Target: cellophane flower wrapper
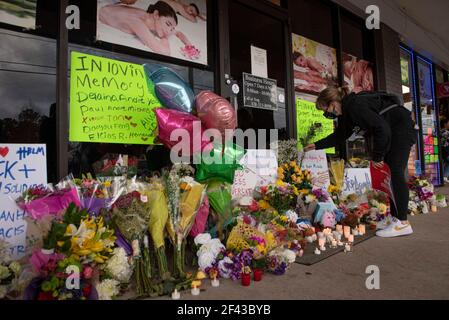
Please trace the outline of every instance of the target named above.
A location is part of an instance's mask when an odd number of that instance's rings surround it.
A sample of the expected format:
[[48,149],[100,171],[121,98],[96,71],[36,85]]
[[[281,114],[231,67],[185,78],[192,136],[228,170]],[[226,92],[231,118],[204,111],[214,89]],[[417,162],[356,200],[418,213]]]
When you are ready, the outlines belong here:
[[107,204],[110,203],[110,196],[108,190],[108,186],[110,186],[110,181],[103,183],[97,180],[86,178],[83,179],[75,180],[79,195],[81,203],[81,207],[87,210],[90,214],[94,216],[98,216],[101,210],[107,207]]
[[81,207],[81,203],[79,197],[76,187],[72,187],[69,189],[59,190],[51,194],[39,199],[34,200],[28,203],[18,203],[18,206],[34,219],[39,220],[47,216],[52,215],[58,217],[68,208],[70,204],[74,203],[77,207]]
[[205,196],[203,202],[200,207],[196,216],[194,226],[193,224],[191,231],[190,230],[190,235],[194,238],[205,231],[206,226],[209,215],[210,210],[210,206],[209,201],[207,196]]
[[179,215],[175,216],[170,215],[171,217],[167,226],[167,230],[171,238],[176,251],[175,254],[175,276],[182,278],[185,276],[184,267],[185,255],[185,239],[190,232],[201,204],[205,195],[205,186],[193,180],[193,178],[185,177],[179,180],[183,189],[179,194],[178,208],[177,210]]
[[344,177],[345,169],[345,164],[344,160],[332,160],[330,164],[330,171],[334,180],[335,186],[340,190],[344,189],[343,188]]
[[[219,218],[219,222],[217,226],[217,230],[220,235],[222,235],[227,226],[233,222],[232,205],[232,188],[229,184],[219,181],[213,181],[209,183],[207,190],[207,194],[211,208],[218,214]],[[219,237],[223,239],[223,236]]]
[[169,273],[167,260],[165,252],[165,230],[169,216],[166,196],[165,193],[165,189],[160,178],[153,178],[147,189],[141,192],[147,197],[146,206],[149,213],[148,229],[154,244],[158,262],[159,278],[166,278]]

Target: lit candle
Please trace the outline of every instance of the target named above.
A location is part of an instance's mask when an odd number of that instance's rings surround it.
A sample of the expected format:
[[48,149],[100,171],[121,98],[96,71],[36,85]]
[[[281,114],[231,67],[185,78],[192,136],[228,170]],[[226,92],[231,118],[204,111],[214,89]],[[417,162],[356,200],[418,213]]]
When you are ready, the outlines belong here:
[[179,300],[180,298],[180,293],[176,290],[178,289],[175,289],[171,296],[173,300]]
[[432,205],[431,209],[432,213],[437,213],[438,209],[436,205]]
[[349,226],[345,226],[344,229],[344,234],[345,238],[348,238],[351,232],[351,228]]
[[352,235],[357,236],[359,235],[359,232],[357,228],[356,228],[352,230]]
[[366,226],[364,224],[360,224],[362,225],[359,225],[359,234],[363,236],[364,235],[366,234]]
[[338,241],[334,240],[332,242],[332,248],[335,248],[333,249],[337,248],[338,243],[336,242]]
[[336,227],[336,231],[341,234],[343,233],[343,226],[341,225],[337,225]]
[[349,243],[353,243],[354,241],[354,235],[349,235],[348,240]]
[[314,254],[317,255],[321,255],[321,250],[320,252],[319,248],[316,248]]
[[322,249],[325,245],[326,240],[324,239],[326,238],[320,238],[318,241],[318,243],[319,245],[321,251]]
[[218,287],[220,286],[220,282],[215,276],[214,279],[212,279],[211,283],[212,287]]
[[194,296],[198,296],[200,293],[200,289],[195,285],[194,284],[191,290],[191,294]]
[[345,246],[344,245],[344,243],[339,240],[338,243],[337,243],[339,247]]

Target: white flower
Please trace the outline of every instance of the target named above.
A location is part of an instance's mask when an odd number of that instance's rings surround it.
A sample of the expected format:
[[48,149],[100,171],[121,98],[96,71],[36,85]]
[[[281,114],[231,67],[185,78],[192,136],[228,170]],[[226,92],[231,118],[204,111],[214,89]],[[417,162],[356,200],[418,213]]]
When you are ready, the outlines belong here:
[[199,268],[203,271],[206,271],[206,269],[212,267],[216,259],[216,255],[215,257],[211,252],[207,252],[199,256],[198,261]]
[[113,253],[113,255],[107,262],[105,269],[108,273],[109,272],[114,279],[123,283],[128,283],[132,275],[132,269],[128,261],[128,258],[126,252],[123,248],[116,248]]
[[286,216],[288,217],[289,221],[290,221],[296,224],[296,222],[297,222],[299,218],[296,212],[292,210],[290,210],[286,212]]
[[6,295],[8,292],[7,286],[1,286],[0,284],[0,299],[3,299]]
[[99,297],[99,300],[112,300],[113,297],[117,296],[120,292],[120,287],[119,289],[120,284],[117,280],[107,279],[103,281],[96,285],[96,289]]
[[310,203],[314,202],[316,199],[317,198],[313,195],[307,195],[305,199],[305,203],[309,204]]
[[197,246],[199,245],[203,245],[207,243],[212,239],[210,234],[206,233],[202,234],[200,234],[195,237],[194,242]]
[[264,234],[266,233],[266,225],[261,223],[260,223],[257,228],[258,231]]
[[294,251],[287,249],[283,251],[283,256],[288,263],[291,264],[295,262],[296,260],[296,253]]
[[215,258],[223,249],[225,249],[224,245],[221,243],[219,239],[213,239],[201,246],[202,247],[198,250],[197,255],[199,257],[204,254],[208,253],[212,254]]
[[225,279],[229,279],[231,274],[231,270],[224,265],[227,264],[233,264],[233,261],[228,257],[226,257],[218,263],[218,268],[220,276],[221,277]]
[[7,279],[11,274],[8,267],[0,265],[0,280]]

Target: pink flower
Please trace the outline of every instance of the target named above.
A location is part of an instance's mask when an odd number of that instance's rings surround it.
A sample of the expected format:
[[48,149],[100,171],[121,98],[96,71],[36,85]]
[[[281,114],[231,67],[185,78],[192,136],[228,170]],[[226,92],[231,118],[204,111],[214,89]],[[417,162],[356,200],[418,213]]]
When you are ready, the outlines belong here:
[[93,272],[93,268],[89,266],[88,266],[84,268],[83,273],[83,277],[88,280],[92,278]]

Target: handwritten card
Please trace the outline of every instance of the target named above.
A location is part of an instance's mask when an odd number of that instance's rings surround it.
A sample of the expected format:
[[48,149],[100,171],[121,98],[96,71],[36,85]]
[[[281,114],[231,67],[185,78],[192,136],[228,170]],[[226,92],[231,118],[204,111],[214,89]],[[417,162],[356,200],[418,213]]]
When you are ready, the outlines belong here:
[[139,144],[144,145],[154,144],[157,128],[157,120],[153,110],[161,105],[157,98],[150,92],[143,66],[135,64],[100,57],[72,51],[71,62],[70,119],[70,141],[78,142]]
[[312,181],[314,186],[320,188],[328,188],[330,184],[330,178],[328,164],[327,160],[326,151],[322,150],[312,151],[305,153],[304,158],[302,162],[302,170],[309,170],[312,174]]
[[247,152],[240,162],[240,164],[246,168],[250,169],[257,174],[259,181],[258,185],[268,184],[276,182],[277,177],[277,173],[278,163],[276,154],[274,150],[267,150],[263,149],[259,150],[251,149],[246,151]]
[[345,170],[345,174],[342,194],[345,196],[352,194],[362,195],[368,190],[372,189],[372,184],[371,173],[369,168],[358,169],[354,168],[350,168]]
[[9,245],[12,258],[16,260],[21,258],[25,255],[26,245],[27,223],[25,220],[25,212],[17,207],[15,200],[25,191],[29,188],[47,183],[46,153],[46,145],[14,144],[0,144],[0,239],[6,241]]
[[232,188],[232,200],[237,199],[236,200],[240,199],[244,197],[252,197],[255,189],[257,185],[258,179],[256,173],[249,169],[242,170],[237,170],[235,173],[234,182]]

